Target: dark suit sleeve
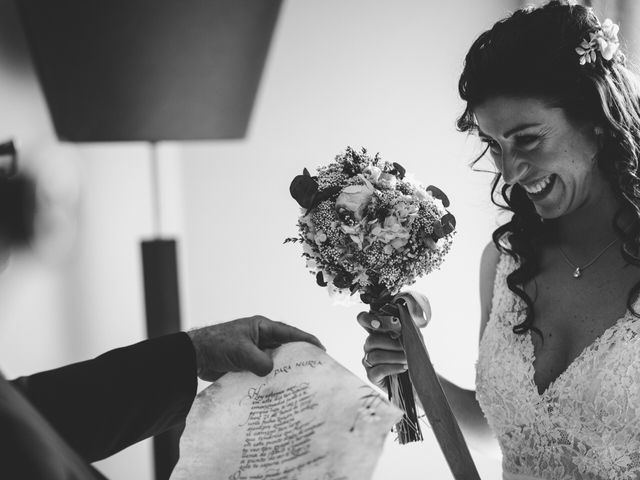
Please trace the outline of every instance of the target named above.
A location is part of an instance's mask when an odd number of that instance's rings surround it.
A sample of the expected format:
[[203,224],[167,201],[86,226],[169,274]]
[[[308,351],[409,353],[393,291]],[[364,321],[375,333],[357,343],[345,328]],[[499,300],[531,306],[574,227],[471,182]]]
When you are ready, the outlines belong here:
[[12,382],[82,457],[91,462],[105,458],[132,444],[183,423],[195,396],[197,385],[195,352],[191,341],[186,333],[177,333],[142,342],[126,347],[113,350],[91,360],[17,379]]

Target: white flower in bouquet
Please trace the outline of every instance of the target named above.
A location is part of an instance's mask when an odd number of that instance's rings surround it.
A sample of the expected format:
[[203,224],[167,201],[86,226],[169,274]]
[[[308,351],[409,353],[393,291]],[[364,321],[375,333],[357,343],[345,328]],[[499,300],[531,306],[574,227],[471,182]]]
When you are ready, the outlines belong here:
[[375,190],[371,183],[368,180],[364,179],[364,185],[351,185],[343,188],[336,199],[335,204],[337,211],[346,210],[353,213],[356,220],[360,221],[363,217],[364,210],[368,207],[374,194]]

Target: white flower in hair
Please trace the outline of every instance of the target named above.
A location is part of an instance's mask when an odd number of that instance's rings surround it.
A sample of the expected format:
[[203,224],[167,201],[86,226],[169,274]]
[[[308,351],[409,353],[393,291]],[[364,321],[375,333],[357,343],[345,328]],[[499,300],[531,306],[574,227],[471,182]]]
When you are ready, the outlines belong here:
[[612,60],[619,47],[619,43],[618,36],[619,26],[610,19],[606,19],[602,24],[599,31],[590,33],[588,40],[584,39],[579,46],[575,48],[576,53],[580,56],[579,61],[580,65],[595,62],[597,56],[595,51],[599,51],[604,60]]
[[619,29],[619,25],[613,23],[611,19],[606,19],[602,25],[601,37],[600,35],[597,40],[599,44],[600,50],[604,59],[611,60],[619,47],[618,33]]

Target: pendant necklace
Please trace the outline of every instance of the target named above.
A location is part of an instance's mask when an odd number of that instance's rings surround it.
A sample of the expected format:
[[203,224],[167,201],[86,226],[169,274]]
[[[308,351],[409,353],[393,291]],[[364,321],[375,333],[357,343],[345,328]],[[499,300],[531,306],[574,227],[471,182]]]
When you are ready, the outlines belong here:
[[584,270],[592,265],[612,246],[619,240],[616,238],[602,249],[594,258],[583,266],[579,266],[573,263],[567,256],[561,247],[559,245],[558,247],[561,253],[565,260],[574,270],[572,276],[576,279],[580,278]]

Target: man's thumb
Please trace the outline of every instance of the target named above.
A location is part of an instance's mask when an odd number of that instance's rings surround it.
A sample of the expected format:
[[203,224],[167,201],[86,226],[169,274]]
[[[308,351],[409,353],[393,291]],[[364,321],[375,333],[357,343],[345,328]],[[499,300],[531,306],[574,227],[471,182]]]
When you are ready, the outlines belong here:
[[255,345],[252,343],[247,346],[247,362],[246,369],[257,375],[262,377],[267,375],[273,370],[273,361],[269,354],[261,350]]

